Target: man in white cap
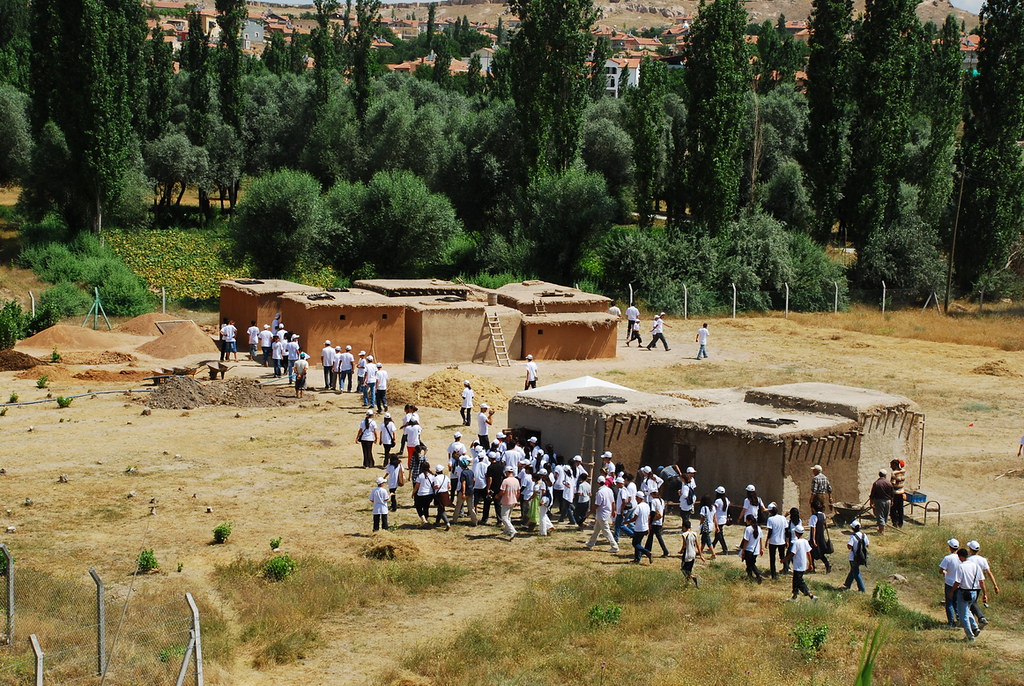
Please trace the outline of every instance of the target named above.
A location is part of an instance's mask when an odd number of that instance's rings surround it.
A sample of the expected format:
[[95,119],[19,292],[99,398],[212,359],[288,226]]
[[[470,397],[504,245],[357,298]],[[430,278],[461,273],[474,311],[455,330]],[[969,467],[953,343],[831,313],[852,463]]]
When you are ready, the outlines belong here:
[[273,334],[270,329],[270,325],[264,325],[263,329],[259,334],[260,345],[262,352],[262,364],[265,368],[269,365],[272,352],[273,338]]
[[705,359],[708,357],[706,349],[707,341],[709,333],[707,323],[703,323],[695,337],[695,342],[698,342],[699,347],[696,359],[699,360],[703,358]]
[[489,428],[493,422],[494,411],[489,409],[489,404],[483,403],[480,406],[480,411],[477,416],[478,432],[478,439],[481,446],[490,446],[490,441],[488,436]]
[[686,468],[685,472],[682,474],[679,492],[679,506],[683,517],[688,518],[692,516],[695,503],[697,499],[697,485],[695,479],[696,470],[691,466]]
[[615,519],[614,534],[618,543],[620,531],[626,517],[632,509],[636,501],[634,497],[637,491],[634,481],[631,474],[625,473],[615,479],[618,489],[616,496],[616,510],[617,514]]
[[[969,552],[969,560],[979,566],[991,582],[995,593],[999,594],[1000,590],[997,582],[991,570],[991,567],[986,557],[980,555],[980,544],[977,540],[972,540],[967,543],[967,548]],[[972,611],[978,619],[980,626],[979,631],[987,625],[988,621],[983,612],[981,607],[975,602],[971,607]]]
[[259,343],[259,338],[260,330],[256,324],[256,320],[251,320],[251,323],[246,332],[248,334],[249,352],[250,361],[257,361],[257,350]]
[[600,486],[594,495],[590,513],[594,518],[594,525],[592,533],[586,546],[587,550],[592,550],[598,540],[599,536],[603,534],[611,548],[610,552],[614,554],[619,551],[618,543],[611,530],[610,525],[617,515],[615,501],[615,494],[606,482],[602,481]]
[[643,492],[638,492],[633,495],[636,503],[628,520],[623,523],[633,526],[632,545],[634,551],[633,564],[640,564],[642,556],[646,556],[652,565],[653,561],[651,550],[645,547],[643,543],[650,529],[650,506],[646,503]]
[[366,394],[364,388],[364,382],[367,364],[366,359],[366,352],[360,349],[356,365],[357,387],[357,392],[362,394],[362,406],[366,408],[367,402]]
[[957,553],[960,547],[958,539],[952,538],[947,541],[948,553],[943,557],[938,566],[944,580],[944,604],[948,629],[957,627],[956,612],[956,601],[953,589],[956,579],[956,575],[960,565],[960,560]]
[[822,472],[822,466],[816,463],[812,468],[811,494],[809,503],[811,507],[812,512],[816,511],[819,500],[823,509],[826,498],[830,507],[833,503],[832,488],[828,479]]
[[347,392],[352,392],[352,384],[353,368],[355,364],[355,359],[351,351],[351,345],[346,345],[344,351],[339,356],[338,368],[340,376],[338,383],[338,391],[344,390]]
[[866,534],[861,532],[861,523],[855,519],[850,525],[852,532],[848,544],[850,570],[841,590],[850,590],[854,581],[856,581],[859,593],[865,592],[865,586],[860,573],[861,566],[865,565],[867,560],[867,552],[870,542]]
[[[766,524],[768,532],[768,542],[770,566],[770,575],[773,580],[777,580],[776,556],[784,564],[786,553],[786,535],[788,524],[785,517],[779,513],[778,507],[774,501],[768,505],[769,515]],[[794,598],[796,591],[796,587],[794,587]],[[805,540],[807,544],[809,549],[809,543]]]
[[386,395],[389,382],[389,373],[383,366],[381,362],[376,362],[376,404],[378,412],[382,412],[388,409],[387,399]]
[[309,369],[308,355],[304,352],[299,354],[299,359],[295,361],[292,372],[295,376],[295,389],[297,398],[302,398],[305,388],[306,390],[308,367]]
[[332,372],[330,388],[331,391],[337,392],[340,386],[340,370],[342,350],[341,346],[335,346],[334,351],[333,361],[331,369]]
[[444,474],[444,464],[437,464],[435,467],[434,488],[435,494],[434,500],[436,508],[435,526],[443,522],[445,526],[445,531],[449,531],[451,527],[450,522],[445,510],[446,506],[450,505],[451,487],[451,482],[447,475]]
[[299,358],[301,347],[299,342],[300,334],[293,334],[287,345],[287,372],[289,376],[289,381],[294,382],[295,378],[294,367],[295,363]]
[[374,461],[372,451],[374,443],[378,440],[378,428],[377,424],[373,419],[374,413],[372,409],[368,409],[365,414],[365,418],[361,421],[357,430],[356,438],[356,442],[361,445],[363,457],[363,468],[374,467]]
[[980,594],[983,602],[988,603],[988,598],[984,573],[979,565],[969,559],[967,548],[961,548],[958,552],[960,563],[953,589],[957,599],[958,617],[960,623],[966,634],[966,641],[973,643],[983,627],[976,622],[970,610],[971,605],[976,604]]
[[472,409],[474,405],[473,399],[475,394],[472,388],[469,380],[464,380],[461,396],[460,413],[462,420],[464,426],[470,426],[472,415]]
[[653,337],[646,347],[647,350],[651,350],[657,343],[660,339],[666,352],[670,350],[664,335],[664,329],[665,325],[663,319],[663,315],[657,315],[654,319],[650,330]]
[[716,494],[716,498],[714,502],[715,514],[715,518],[712,543],[712,547],[716,544],[720,544],[723,555],[728,552],[727,544],[724,538],[724,528],[728,522],[728,511],[730,502],[726,495],[726,491],[724,486],[718,486],[715,490]]
[[376,477],[376,485],[369,494],[369,499],[372,504],[373,526],[373,531],[377,532],[382,526],[386,531],[389,527],[388,520],[388,512],[389,492],[385,485],[386,479],[383,477]]
[[374,407],[376,396],[377,367],[372,355],[366,356],[366,364],[363,382],[363,394],[367,407]]
[[335,359],[335,351],[331,344],[331,340],[325,340],[324,347],[321,351],[321,355],[324,379],[324,390],[326,391],[331,389],[334,383],[334,375],[333,371]]
[[506,466],[504,470],[504,478],[500,486],[498,494],[499,514],[499,519],[502,525],[504,533],[509,536],[509,542],[518,534],[511,521],[511,512],[519,500],[521,486],[512,467]]
[[453,470],[453,466],[467,450],[465,445],[462,441],[462,436],[461,432],[455,432],[453,435],[453,439],[450,443],[447,449],[447,454],[450,466]]
[[536,388],[538,373],[538,368],[536,363],[534,362],[532,354],[527,354],[525,367],[526,371],[524,391],[532,388]]
[[[782,560],[784,564],[791,561],[792,577],[792,596],[790,600],[796,601],[801,592],[812,600],[818,600],[810,591],[804,579],[804,574],[809,570],[814,570],[810,544],[803,537],[804,530],[803,526],[798,524],[793,529],[794,537],[790,543],[788,554]],[[774,568],[774,559],[772,563]]]

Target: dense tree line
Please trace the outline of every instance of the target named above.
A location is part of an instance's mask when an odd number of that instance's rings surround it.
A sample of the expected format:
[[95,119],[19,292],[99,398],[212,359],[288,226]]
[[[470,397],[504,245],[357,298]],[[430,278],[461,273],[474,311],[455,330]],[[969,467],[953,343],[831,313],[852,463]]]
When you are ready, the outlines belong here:
[[[591,0],[515,0],[519,28],[502,34],[489,73],[450,74],[447,65],[487,41],[463,19],[439,31],[431,8],[425,33],[381,51],[371,45],[382,34],[379,0],[317,0],[310,36],[273,34],[261,60],[242,55],[240,33],[245,17],[242,0],[218,0],[220,40],[212,45],[193,13],[188,40],[175,56],[158,33],[146,36],[143,9],[129,0],[32,1],[0,0],[0,121],[8,134],[0,143],[0,182],[23,185],[22,210],[35,218],[56,210],[72,230],[101,232],[104,224],[205,222],[228,211],[239,249],[267,276],[285,276],[309,261],[330,265],[344,276],[450,275],[486,271],[530,275],[619,292],[631,282],[646,300],[663,307],[679,307],[685,282],[692,302],[714,306],[732,284],[752,294],[750,306],[771,306],[784,284],[800,285],[803,308],[829,305],[835,282],[879,283],[925,293],[940,289],[952,228],[958,221],[955,278],[960,287],[1005,288],[1017,264],[1024,213],[1024,83],[1024,11],[1018,1],[990,0],[982,16],[978,74],[962,73],[957,21],[921,26],[909,0],[868,0],[863,17],[853,20],[850,0],[815,0],[809,46],[796,45],[780,21],[750,26],[739,0],[716,0],[702,7],[688,38],[685,69],[674,70],[649,57],[641,64],[639,84],[617,100],[606,95],[603,63],[611,48],[588,33],[597,16]],[[831,240],[857,248],[857,265],[848,276],[828,259],[823,245]],[[382,63],[432,54],[435,64],[410,76],[388,72]],[[180,207],[188,188],[199,192],[198,215]],[[329,22],[336,10],[358,21]],[[793,75],[806,71],[806,93]]]

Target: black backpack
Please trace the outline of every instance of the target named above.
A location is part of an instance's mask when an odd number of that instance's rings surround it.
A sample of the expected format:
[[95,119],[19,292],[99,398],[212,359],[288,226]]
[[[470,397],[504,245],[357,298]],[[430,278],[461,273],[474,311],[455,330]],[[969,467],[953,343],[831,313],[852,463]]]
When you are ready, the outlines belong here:
[[855,534],[855,537],[858,542],[855,546],[853,552],[853,562],[859,566],[868,566],[868,552],[867,547],[864,543],[864,536]]

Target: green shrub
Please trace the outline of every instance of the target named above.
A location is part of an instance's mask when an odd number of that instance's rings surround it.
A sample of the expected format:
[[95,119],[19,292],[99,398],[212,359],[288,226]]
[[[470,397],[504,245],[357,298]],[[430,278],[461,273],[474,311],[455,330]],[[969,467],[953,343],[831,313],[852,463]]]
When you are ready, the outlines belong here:
[[272,551],[278,550],[280,547],[283,539],[279,537],[271,539],[270,544],[269,544]]
[[876,614],[883,615],[891,615],[897,612],[901,607],[899,602],[897,593],[894,587],[885,581],[877,583],[873,591],[871,605]]
[[57,214],[48,214],[39,222],[23,223],[19,229],[19,235],[23,246],[33,246],[48,243],[67,243],[71,238],[69,228]]
[[152,311],[155,298],[152,294],[148,292],[142,282],[121,263],[111,262],[116,266],[107,271],[102,283],[98,284],[101,301],[107,314],[115,316],[132,317]]
[[159,564],[154,554],[153,549],[144,549],[139,554],[137,558],[137,568],[139,572],[144,573],[157,569]]
[[232,522],[226,522],[219,525],[213,529],[213,538],[215,544],[222,544],[226,542],[232,533]]
[[297,564],[288,554],[284,554],[273,557],[264,564],[263,569],[263,573],[266,578],[271,581],[282,581],[293,575],[297,568]]
[[15,403],[17,402],[19,398],[19,394],[16,392],[12,392],[9,397],[8,403]]
[[52,307],[61,318],[84,314],[89,308],[91,301],[89,295],[76,285],[70,282],[59,283],[44,291],[40,299],[40,304],[42,308]]
[[24,337],[27,321],[19,302],[12,300],[6,302],[0,310],[0,350],[9,349],[19,340]]
[[73,253],[69,247],[60,243],[46,243],[31,246],[22,250],[18,261],[24,266],[29,268],[45,281],[52,283],[70,282],[75,283],[85,281],[85,276],[83,260],[77,255]]
[[44,375],[37,379],[36,383],[36,387],[41,389],[47,387],[49,380],[49,375]]
[[606,606],[596,605],[590,607],[587,614],[592,627],[599,627],[609,625],[618,625],[621,619],[622,607],[614,603],[608,603]]
[[801,652],[805,659],[809,661],[814,658],[824,645],[829,632],[829,627],[824,624],[815,625],[808,622],[800,622],[793,628],[792,633],[795,639],[794,648]]
[[58,407],[62,409],[69,407],[72,403],[74,399],[73,397],[57,396],[56,400]]
[[62,356],[59,352],[55,346],[52,350],[50,358],[51,363],[58,363],[62,361]]

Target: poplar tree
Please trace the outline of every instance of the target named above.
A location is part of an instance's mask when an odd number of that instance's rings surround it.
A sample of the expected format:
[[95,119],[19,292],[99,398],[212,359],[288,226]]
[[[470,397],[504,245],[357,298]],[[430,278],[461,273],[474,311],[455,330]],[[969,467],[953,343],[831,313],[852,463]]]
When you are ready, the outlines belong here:
[[221,30],[219,40],[218,81],[220,100],[220,108],[222,119],[240,135],[244,116],[244,104],[241,84],[242,70],[242,30],[247,17],[245,0],[216,0],[215,6],[219,14],[217,20]]
[[963,158],[965,170],[963,202],[960,220],[960,235],[956,245],[956,259],[959,284],[967,286],[1006,267],[1012,258],[1011,249],[1019,242],[1024,226],[1024,150],[1020,147],[1024,137],[1024,22],[1024,5],[1018,0],[988,0],[981,11],[980,42],[978,49],[978,75],[968,87],[969,114],[965,123]]
[[814,0],[810,26],[807,96],[809,119],[807,130],[807,150],[805,167],[815,214],[811,232],[821,241],[828,240],[838,216],[839,202],[849,163],[849,151],[848,147],[851,52],[846,36],[851,26],[852,0]]
[[146,101],[147,109],[146,126],[143,139],[151,141],[158,139],[163,135],[169,119],[171,86],[173,75],[173,56],[170,44],[164,41],[159,27],[154,27],[148,46],[145,64],[146,71],[147,96]]
[[0,0],[0,84],[8,83],[23,91],[27,91],[29,83],[29,4],[23,0]]
[[745,114],[745,94],[750,88],[749,53],[743,38],[748,15],[738,0],[715,0],[710,4],[702,5],[690,31],[690,42],[687,48],[686,86],[689,94],[687,130],[686,196],[694,224],[713,233],[719,232],[736,217],[739,206],[740,182],[743,165],[741,139]]
[[369,102],[372,60],[372,44],[374,37],[379,30],[381,0],[355,0],[355,26],[351,27],[346,36],[348,48],[347,52],[350,60],[349,73],[353,98],[356,108],[357,117],[360,123],[364,123]]
[[428,16],[426,34],[426,46],[429,51],[433,46],[433,40],[436,30],[436,3],[432,2],[428,8]]
[[592,60],[590,74],[590,98],[596,101],[607,95],[607,86],[606,63],[612,53],[610,40],[603,35],[595,39],[592,54]]
[[327,104],[331,72],[334,67],[334,56],[335,50],[331,35],[329,20],[332,13],[338,9],[339,5],[337,0],[315,0],[317,26],[314,30],[311,37],[311,49],[314,59],[314,73],[316,88],[316,104],[319,106]]

